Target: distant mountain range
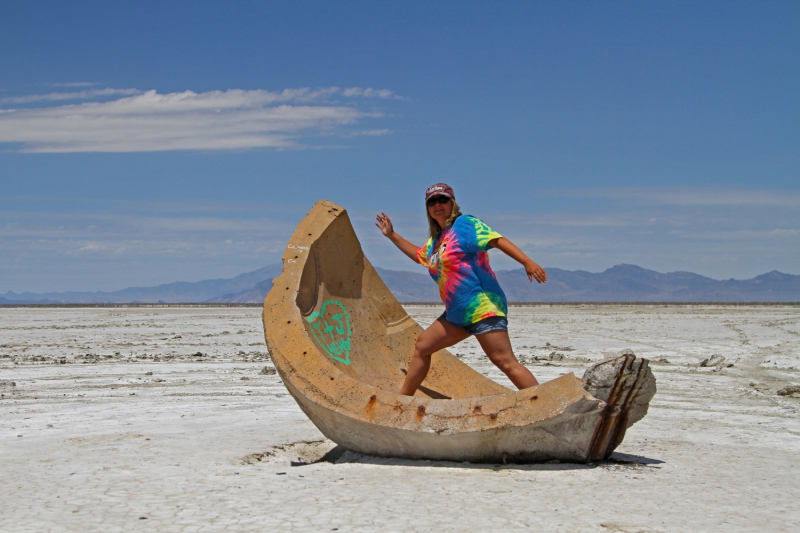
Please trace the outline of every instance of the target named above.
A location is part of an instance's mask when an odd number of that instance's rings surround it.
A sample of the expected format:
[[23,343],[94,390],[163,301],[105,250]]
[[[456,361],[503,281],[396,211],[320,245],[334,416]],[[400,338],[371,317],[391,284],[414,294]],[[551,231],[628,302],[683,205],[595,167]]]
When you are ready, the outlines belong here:
[[177,282],[151,287],[134,287],[112,292],[55,292],[38,294],[26,292],[19,294],[8,292],[0,296],[0,304],[17,303],[55,304],[64,303],[183,303],[204,302],[222,295],[240,293],[267,279],[271,280],[281,273],[281,265],[270,265],[263,268],[228,279],[214,279],[195,282]]
[[[546,284],[530,283],[523,269],[496,271],[497,277],[509,300],[514,302],[800,302],[800,276],[775,271],[747,280],[716,280],[689,272],[660,273],[633,265],[621,264],[599,273],[547,268],[548,280]],[[281,273],[281,265],[271,265],[266,267],[228,279],[218,279],[195,282],[178,282],[151,287],[135,287],[113,292],[70,292],[37,294],[8,292],[0,297],[0,304],[123,303],[261,303],[272,286],[272,279]],[[375,268],[400,302],[439,302],[438,289],[426,273]]]
[[633,302],[800,302],[800,276],[773,271],[748,280],[716,280],[689,272],[660,273],[633,265],[621,264],[599,273],[563,270],[555,268],[547,269],[548,279],[547,284],[530,283],[523,269],[496,272],[498,279],[510,301],[578,302]]

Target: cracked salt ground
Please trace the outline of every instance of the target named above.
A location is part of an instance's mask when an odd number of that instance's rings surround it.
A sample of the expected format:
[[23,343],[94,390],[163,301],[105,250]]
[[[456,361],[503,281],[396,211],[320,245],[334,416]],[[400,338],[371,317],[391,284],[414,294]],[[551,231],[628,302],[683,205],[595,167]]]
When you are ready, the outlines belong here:
[[[612,462],[593,464],[486,465],[385,459],[337,452],[323,459],[335,446],[318,434],[274,374],[261,372],[270,366],[260,329],[260,309],[0,309],[0,476],[5,490],[0,502],[0,531],[224,531],[262,531],[268,528],[301,531],[529,530],[562,531],[793,531],[800,518],[797,508],[800,441],[799,399],[776,392],[800,384],[800,310],[796,307],[741,307],[579,306],[562,308],[512,308],[510,325],[513,344],[538,377],[546,381],[566,372],[583,372],[589,363],[626,348],[651,359],[660,386],[647,417],[630,429]],[[504,376],[487,362],[473,339],[454,349],[466,362],[504,384]],[[408,309],[424,326],[436,318],[442,309],[421,306]],[[700,367],[701,361],[721,356],[734,367]]]

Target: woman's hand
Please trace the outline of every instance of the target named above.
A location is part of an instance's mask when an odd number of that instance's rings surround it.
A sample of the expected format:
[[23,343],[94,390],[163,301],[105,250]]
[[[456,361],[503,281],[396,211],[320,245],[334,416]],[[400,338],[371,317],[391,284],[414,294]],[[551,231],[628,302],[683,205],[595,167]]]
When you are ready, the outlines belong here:
[[535,262],[531,260],[524,263],[524,267],[529,279],[532,282],[534,278],[540,284],[545,283],[547,279],[547,275],[545,270],[539,265]]
[[384,211],[376,216],[376,225],[386,237],[390,239],[398,248],[414,262],[419,263],[420,261],[417,256],[417,246],[411,243],[398,234],[394,232],[393,226],[391,221]]
[[380,229],[384,236],[391,238],[394,233],[393,227],[392,223],[389,218],[385,213],[386,212],[382,212],[375,217],[377,221],[375,225]]

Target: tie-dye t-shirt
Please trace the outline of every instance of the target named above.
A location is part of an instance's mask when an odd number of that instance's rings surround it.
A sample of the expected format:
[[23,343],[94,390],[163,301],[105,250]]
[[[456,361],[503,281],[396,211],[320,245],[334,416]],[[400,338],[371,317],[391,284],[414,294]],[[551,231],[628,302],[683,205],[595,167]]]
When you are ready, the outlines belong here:
[[417,257],[422,265],[426,266],[439,287],[440,296],[446,307],[446,319],[455,325],[467,326],[493,316],[507,316],[507,300],[489,264],[488,250],[490,241],[501,237],[500,233],[495,232],[480,220],[470,215],[461,215],[448,227],[417,250]]

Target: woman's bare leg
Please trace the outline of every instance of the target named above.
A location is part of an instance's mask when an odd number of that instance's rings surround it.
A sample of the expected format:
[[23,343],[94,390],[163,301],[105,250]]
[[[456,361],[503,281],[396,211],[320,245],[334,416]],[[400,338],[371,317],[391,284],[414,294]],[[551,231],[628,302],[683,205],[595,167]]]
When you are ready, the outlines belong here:
[[430,368],[432,354],[437,351],[453,345],[463,340],[469,336],[465,328],[457,327],[440,317],[418,337],[405,381],[399,394],[413,396],[416,391],[427,375]]
[[519,363],[514,354],[507,331],[497,330],[475,336],[476,338],[491,361],[520,389],[531,387],[539,384],[535,377],[526,367]]

